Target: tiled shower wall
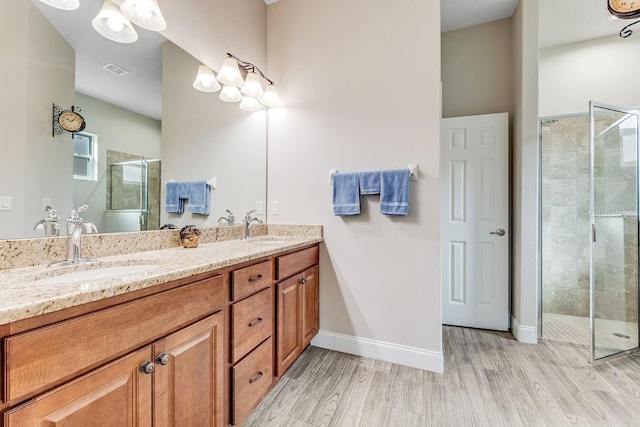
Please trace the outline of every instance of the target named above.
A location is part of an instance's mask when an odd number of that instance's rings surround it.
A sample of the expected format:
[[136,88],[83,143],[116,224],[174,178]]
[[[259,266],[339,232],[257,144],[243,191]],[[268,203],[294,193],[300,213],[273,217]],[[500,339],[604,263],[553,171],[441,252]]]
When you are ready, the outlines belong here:
[[[542,133],[542,272],[543,312],[588,317],[589,313],[589,179],[590,157],[588,116],[564,118],[543,122]],[[597,266],[596,317],[616,320],[637,321],[637,236],[629,227],[635,227],[635,218],[599,219],[607,230],[606,250],[596,253]],[[602,148],[596,157],[595,168],[597,187],[603,190],[596,195],[596,212],[622,210],[635,206],[635,165],[625,167],[621,164],[619,135],[614,130],[605,135]],[[607,116],[599,119],[596,124],[596,131],[602,130],[617,118]]]

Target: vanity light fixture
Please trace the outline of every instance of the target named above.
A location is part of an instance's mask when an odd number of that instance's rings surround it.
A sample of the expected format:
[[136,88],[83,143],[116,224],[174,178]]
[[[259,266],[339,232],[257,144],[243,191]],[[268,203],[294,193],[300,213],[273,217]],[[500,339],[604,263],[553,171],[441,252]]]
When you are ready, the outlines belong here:
[[202,92],[215,92],[220,90],[221,86],[216,79],[216,77],[212,69],[205,65],[200,65],[198,68],[198,72],[193,85],[194,88]]
[[221,93],[219,97],[222,101],[227,102],[240,102],[243,98],[243,96],[238,88],[239,87],[228,85],[224,85],[222,89]]
[[125,0],[120,7],[121,12],[133,23],[145,29],[153,31],[162,31],[166,29],[166,22],[162,14],[157,0]]
[[40,0],[41,2],[50,6],[56,8],[63,10],[76,10],[79,6],[79,0]]
[[[273,81],[266,77],[258,67],[251,63],[244,61],[227,52],[227,58],[225,58],[216,79],[223,84],[220,99],[225,102],[236,102],[241,101],[240,108],[247,111],[257,111],[265,106],[276,107],[281,105],[280,99]],[[262,88],[262,78],[268,82],[266,90]],[[240,69],[247,75],[243,80]]]
[[92,24],[95,30],[103,36],[113,41],[121,43],[133,43],[138,39],[138,35],[129,19],[123,15],[118,7],[110,0],[105,0],[101,9],[97,16],[93,19]]

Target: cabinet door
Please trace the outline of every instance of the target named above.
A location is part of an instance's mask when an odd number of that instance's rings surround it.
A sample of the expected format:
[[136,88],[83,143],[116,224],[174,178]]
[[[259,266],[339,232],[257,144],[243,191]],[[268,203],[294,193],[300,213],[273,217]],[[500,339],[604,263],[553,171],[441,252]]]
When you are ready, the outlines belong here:
[[151,427],[151,397],[152,375],[142,373],[139,368],[142,363],[151,360],[151,349],[146,347],[70,382],[5,413],[4,419],[6,427],[19,426],[81,426],[85,427],[122,426]]
[[160,427],[167,426],[223,426],[223,312],[219,312],[158,341],[154,346],[154,360],[156,364],[154,383],[154,426]]
[[314,336],[318,333],[319,327],[319,295],[318,266],[306,270],[302,275],[302,279],[300,282],[301,318],[302,349],[306,348],[309,344]]
[[276,368],[278,377],[281,377],[302,352],[300,327],[301,325],[300,318],[300,291],[299,282],[302,276],[295,276],[278,284],[277,309],[277,320],[278,324],[277,329],[277,363]]

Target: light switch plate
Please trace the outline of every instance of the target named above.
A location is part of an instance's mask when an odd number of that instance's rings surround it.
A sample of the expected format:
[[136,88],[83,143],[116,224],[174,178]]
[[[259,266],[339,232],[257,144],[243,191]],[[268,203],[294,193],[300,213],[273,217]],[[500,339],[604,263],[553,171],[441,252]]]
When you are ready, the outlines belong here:
[[277,201],[271,201],[271,214],[274,215],[278,215],[279,213],[279,202]]
[[257,201],[256,204],[256,214],[260,215],[264,214],[264,202],[262,201]]
[[12,210],[12,197],[10,196],[0,196],[0,211],[8,211]]

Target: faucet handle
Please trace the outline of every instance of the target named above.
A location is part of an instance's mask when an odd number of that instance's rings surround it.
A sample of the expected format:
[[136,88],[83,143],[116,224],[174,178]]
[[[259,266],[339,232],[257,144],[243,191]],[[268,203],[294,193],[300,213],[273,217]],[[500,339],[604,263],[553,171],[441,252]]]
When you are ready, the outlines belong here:
[[70,211],[72,215],[77,215],[87,210],[88,208],[89,207],[85,204],[82,205]]

